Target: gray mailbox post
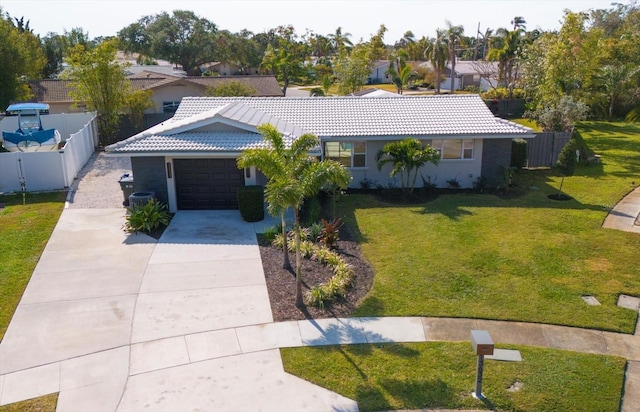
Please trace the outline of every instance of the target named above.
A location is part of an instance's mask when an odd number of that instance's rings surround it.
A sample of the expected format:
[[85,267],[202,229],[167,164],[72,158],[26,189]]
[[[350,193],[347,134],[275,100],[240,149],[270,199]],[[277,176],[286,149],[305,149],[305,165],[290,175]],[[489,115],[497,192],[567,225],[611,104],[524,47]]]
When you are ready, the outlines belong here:
[[484,355],[493,355],[494,349],[494,344],[488,332],[484,330],[471,330],[471,344],[473,349],[477,356],[477,370],[475,386],[475,390],[472,394],[472,396],[478,399],[484,399],[484,395],[482,393],[482,384],[484,360]]

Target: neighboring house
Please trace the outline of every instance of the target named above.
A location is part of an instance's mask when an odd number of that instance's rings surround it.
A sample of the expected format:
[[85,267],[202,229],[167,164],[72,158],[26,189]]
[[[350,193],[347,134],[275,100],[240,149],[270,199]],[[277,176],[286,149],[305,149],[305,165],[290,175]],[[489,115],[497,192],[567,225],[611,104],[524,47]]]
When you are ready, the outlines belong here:
[[374,62],[368,78],[368,84],[388,84],[392,83],[392,78],[386,73],[390,67],[390,61],[386,60],[380,60]]
[[[486,91],[497,85],[498,73],[498,62],[486,61],[470,61],[456,60],[454,86],[455,90],[463,90],[469,86],[479,87],[481,91]],[[451,66],[449,61],[442,74],[444,78],[439,87],[444,90],[450,90],[451,86]],[[435,72],[435,70],[430,62],[421,62],[420,66],[428,68]]]
[[[216,77],[176,76],[163,74],[155,72],[143,71],[129,77],[133,90],[148,89],[154,91],[151,98],[154,103],[154,109],[150,109],[147,113],[170,113],[175,111],[183,97],[190,96],[206,96],[208,89],[230,81],[238,81],[256,90],[254,96],[271,97],[283,97],[283,92],[274,76],[238,76]],[[35,97],[35,101],[50,104],[50,114],[82,112],[87,110],[86,105],[82,103],[75,106],[70,94],[71,88],[71,82],[67,80],[54,80],[46,79],[42,80],[29,81],[29,85]]]
[[216,62],[210,62],[212,63],[207,63],[200,66],[201,73],[214,73],[220,76],[248,75],[256,75],[260,74],[260,69],[257,67],[253,67],[249,68],[245,71],[239,66],[230,63]]
[[512,138],[534,138],[531,129],[494,117],[481,98],[476,95],[416,96],[373,98],[348,97],[304,98],[222,98],[188,97],[183,99],[173,118],[120,142],[106,147],[107,155],[131,157],[135,191],[153,191],[159,200],[168,204],[171,211],[186,209],[221,209],[237,207],[236,194],[238,186],[266,183],[266,179],[254,169],[238,170],[235,161],[244,149],[266,146],[256,127],[265,123],[273,124],[290,142],[304,133],[313,133],[321,139],[321,145],[311,154],[339,161],[350,169],[353,179],[349,187],[358,188],[364,179],[374,180],[384,185],[393,181],[389,176],[390,164],[378,172],[375,156],[386,142],[414,137],[438,149],[443,157],[438,166],[430,164],[420,170],[421,176],[445,188],[447,180],[456,179],[463,188],[469,188],[482,175],[491,186],[502,183],[502,166],[509,166]]

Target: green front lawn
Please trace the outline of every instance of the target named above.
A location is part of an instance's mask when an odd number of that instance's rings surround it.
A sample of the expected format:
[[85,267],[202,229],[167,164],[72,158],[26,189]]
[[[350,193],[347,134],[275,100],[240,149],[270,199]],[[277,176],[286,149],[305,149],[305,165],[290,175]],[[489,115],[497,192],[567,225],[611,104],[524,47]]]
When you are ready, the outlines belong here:
[[[64,206],[65,193],[61,192],[54,193],[32,194],[26,194],[26,205],[22,205],[22,195],[8,195],[0,196],[0,204],[6,204],[4,208],[0,209],[0,251],[1,255],[0,274],[0,342],[7,331],[9,323],[27,285],[42,252],[56,224]],[[49,395],[0,407],[0,412],[27,411],[38,411],[42,412],[55,411],[58,393]]]
[[[620,394],[623,386],[625,362],[622,358],[538,348],[509,346],[502,348],[520,349],[524,362],[501,362],[486,360],[482,391],[491,403],[486,405],[470,396],[475,384],[476,360],[468,343],[440,343],[362,345],[285,349],[281,350],[286,371],[357,401],[361,411],[376,411],[400,409],[419,410],[426,408],[446,408],[483,409],[492,405],[496,410],[533,411],[618,411]],[[520,390],[513,392],[506,390],[518,381],[523,385]]]
[[5,204],[6,208],[0,209],[0,250],[2,262],[0,266],[0,342],[5,334],[10,321],[42,252],[56,224],[64,206],[65,193],[61,192],[33,194],[26,194],[26,205],[22,204],[22,195],[8,195],[0,196],[0,204]]
[[[356,311],[356,316],[443,316],[527,321],[592,328],[633,333],[638,313],[615,306],[619,293],[640,296],[640,235],[600,228],[609,209],[640,182],[640,127],[619,123],[612,124],[589,122],[581,125],[580,130],[590,148],[602,156],[602,164],[578,167],[576,175],[565,179],[563,191],[574,198],[563,202],[548,199],[547,195],[556,193],[561,179],[552,171],[522,171],[514,178],[517,186],[508,197],[486,194],[465,193],[444,195],[423,204],[406,206],[385,203],[369,195],[348,195],[340,201],[341,214],[361,233],[363,253],[375,269],[376,277],[372,291]],[[602,306],[587,306],[580,297],[584,295],[594,295]]]

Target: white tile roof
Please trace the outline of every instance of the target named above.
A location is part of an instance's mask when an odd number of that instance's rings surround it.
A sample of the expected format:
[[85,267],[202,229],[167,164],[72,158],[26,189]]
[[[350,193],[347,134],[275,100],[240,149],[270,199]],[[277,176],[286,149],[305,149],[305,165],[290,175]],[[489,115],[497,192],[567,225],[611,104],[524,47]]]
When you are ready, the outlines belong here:
[[418,135],[422,136],[435,135],[447,135],[528,134],[532,131],[525,127],[496,118],[478,95],[440,95],[436,96],[405,96],[362,99],[357,97],[301,98],[224,98],[184,97],[173,119],[186,118],[218,106],[239,101],[246,105],[298,126],[321,137],[344,136],[379,136]]
[[[241,151],[246,149],[263,148],[268,147],[260,134],[252,133],[218,132],[214,133],[208,132],[185,132],[171,135],[152,135],[139,139],[130,141],[128,144],[118,147],[114,147],[112,151],[121,153],[146,152],[178,153],[207,152],[232,152]],[[293,139],[292,137],[285,137],[286,146],[290,146]]]
[[[298,136],[304,133],[313,133],[322,138],[346,138],[379,139],[408,137],[431,138],[500,138],[533,137],[531,129],[502,119],[496,118],[478,95],[450,95],[444,96],[406,96],[375,98],[343,97],[312,98],[184,97],[173,118],[126,140],[107,147],[108,152],[222,151],[242,151],[245,146],[250,143],[246,134],[243,140],[228,139],[229,133],[209,132],[207,137],[189,131],[217,122],[230,122],[255,136],[255,126],[265,123],[272,123],[284,134]],[[192,145],[188,138],[195,139],[198,135],[200,140]],[[182,136],[179,140],[175,140],[177,134]],[[171,136],[174,140],[161,138]]]

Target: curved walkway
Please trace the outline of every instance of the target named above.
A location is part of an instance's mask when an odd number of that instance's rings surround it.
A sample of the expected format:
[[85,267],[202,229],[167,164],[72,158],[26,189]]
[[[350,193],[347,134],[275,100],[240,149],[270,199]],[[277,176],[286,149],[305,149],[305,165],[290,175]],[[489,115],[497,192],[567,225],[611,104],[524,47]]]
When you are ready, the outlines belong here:
[[[178,212],[159,242],[144,235],[126,235],[121,229],[124,222],[124,208],[77,208],[81,195],[71,196],[41,257],[0,347],[0,405],[59,391],[58,411],[70,411],[209,410],[235,410],[357,411],[357,403],[284,372],[278,348],[302,346],[384,342],[468,341],[470,329],[487,329],[496,343],[510,343],[622,356],[628,360],[622,411],[640,411],[640,336],[549,325],[480,320],[417,317],[328,319],[273,323],[254,232],[260,230],[256,225],[242,222],[237,212]],[[113,172],[106,165],[103,173],[93,169],[93,185],[110,185],[108,190],[96,191],[113,202],[122,195]],[[611,214],[624,219],[626,229],[635,209],[640,212],[640,190],[632,191],[632,202],[621,202]],[[80,180],[79,188],[89,180]]]
[[603,224],[604,228],[614,229],[638,233],[640,233],[640,186],[639,186],[627,195],[617,204],[613,208],[606,218]]

